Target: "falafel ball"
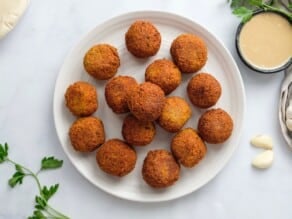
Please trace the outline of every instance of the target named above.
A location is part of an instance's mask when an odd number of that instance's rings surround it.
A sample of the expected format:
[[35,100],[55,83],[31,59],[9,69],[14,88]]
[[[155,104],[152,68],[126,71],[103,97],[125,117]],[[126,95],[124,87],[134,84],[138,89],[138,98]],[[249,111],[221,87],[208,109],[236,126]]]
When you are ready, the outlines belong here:
[[122,133],[123,137],[128,144],[138,146],[144,146],[151,143],[152,139],[153,140],[156,133],[155,125],[153,122],[147,121],[146,122],[140,121],[132,115],[128,115],[124,120],[122,128]]
[[96,89],[94,86],[86,82],[80,81],[78,81],[68,87],[66,91],[65,96],[66,105],[71,112],[76,116],[89,116],[91,115],[97,110],[98,106],[98,97]]
[[159,32],[155,26],[150,22],[142,20],[138,20],[133,23],[130,27],[125,35],[125,40],[128,51],[138,58],[146,58],[152,56],[154,56],[158,51],[160,47],[161,43],[161,36]]
[[174,61],[174,62],[183,73],[192,73],[196,72],[202,68],[205,64],[207,60],[207,47],[205,43],[201,38],[196,35],[192,34],[181,34],[172,42],[171,49],[170,48],[171,55]]
[[127,76],[119,76],[113,78],[106,84],[105,89],[105,98],[108,105],[112,110],[114,112],[118,114],[129,112],[127,101],[129,94],[135,86],[139,86],[138,85],[136,81],[133,77]]
[[159,59],[150,64],[147,68],[145,74],[145,80],[153,83],[161,87],[163,91],[164,91],[166,95],[170,93],[177,88],[180,84],[182,79],[180,70],[177,67],[172,61],[165,59]]
[[220,84],[215,77],[207,73],[199,73],[194,76],[189,82],[187,88],[187,93],[189,98],[193,105],[202,108],[208,108],[216,104],[221,95],[222,90]]
[[233,130],[233,121],[230,115],[225,111],[219,108],[217,109],[212,109],[207,111],[203,114],[201,116],[198,123],[198,130],[199,134],[203,140],[209,143],[215,144],[222,143],[228,139],[231,135]]
[[187,128],[182,130],[173,137],[171,144],[171,150],[176,160],[186,167],[193,167],[203,159],[207,151],[207,147],[203,141],[199,136],[194,129],[191,128]]
[[74,122],[70,128],[69,133],[69,137],[72,145],[76,151],[85,152],[91,152],[98,148],[100,145],[104,143],[105,139],[105,135],[103,123],[99,118],[93,117],[84,117],[78,119]]
[[118,69],[120,65],[120,59],[116,48],[108,44],[98,44],[89,49],[85,55],[83,61],[84,67],[88,74],[95,78],[95,79],[102,80],[106,80],[112,77],[116,74]]
[[137,157],[135,150],[124,142],[118,139],[112,139],[107,141],[97,150],[96,157],[97,164],[98,164],[101,170],[111,175],[117,176],[120,177],[124,176],[130,173],[134,168],[136,163]]
[[192,113],[191,109],[189,105],[184,99],[180,97],[173,96],[171,97],[167,97],[161,114],[158,120],[159,125],[164,129],[169,132],[178,132],[185,124],[189,119],[190,118]]
[[160,115],[162,111],[163,107],[165,103],[165,96],[163,90],[158,86],[152,83],[148,82],[145,82],[134,88],[129,96],[128,101],[128,106],[131,112],[138,120],[143,121],[153,121],[157,119]]
[[149,151],[145,159],[144,160],[142,171],[143,178],[148,185],[155,188],[163,188],[168,187],[172,185],[179,179],[180,173],[180,167],[179,165],[174,158],[171,153],[166,150],[162,149],[158,150]]

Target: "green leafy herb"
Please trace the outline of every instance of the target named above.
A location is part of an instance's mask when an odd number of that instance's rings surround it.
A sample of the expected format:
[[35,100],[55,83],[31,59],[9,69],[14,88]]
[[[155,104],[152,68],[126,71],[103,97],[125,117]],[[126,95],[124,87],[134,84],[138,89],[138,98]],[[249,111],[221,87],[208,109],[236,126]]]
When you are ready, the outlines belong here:
[[49,187],[45,186],[41,186],[41,184],[39,180],[38,175],[42,170],[54,169],[62,167],[63,161],[55,158],[53,156],[49,157],[44,157],[41,162],[41,166],[40,170],[36,173],[12,160],[8,156],[8,148],[9,148],[7,143],[3,144],[5,145],[0,144],[0,163],[8,162],[14,165],[16,171],[8,181],[8,183],[13,189],[17,185],[22,184],[24,177],[31,176],[36,182],[39,190],[39,194],[35,198],[35,209],[32,216],[28,217],[28,219],[48,219],[46,218],[55,219],[69,219],[69,218],[49,205],[48,201],[58,190],[60,184],[56,184]]
[[237,16],[238,17],[242,18],[242,21],[245,22],[247,21],[252,17],[253,11],[245,7],[240,7],[238,8],[237,8],[233,10],[233,14]]
[[[229,3],[232,10],[232,13],[238,17],[241,18],[243,23],[247,22],[252,16],[255,11],[258,10],[272,11],[284,14],[285,15],[292,21],[292,13],[289,12],[281,9],[276,4],[275,6],[274,1],[267,3],[265,1],[261,0],[228,0],[228,4]],[[287,5],[288,9],[291,8],[291,4]]]
[[63,161],[61,160],[56,159],[53,157],[46,157],[42,159],[41,164],[41,170],[50,169],[54,169],[62,167],[63,163]]
[[8,144],[6,143],[5,142],[4,147],[1,143],[0,146],[0,163],[4,163],[2,162],[6,161],[6,159],[8,155]]
[[57,191],[59,186],[59,184],[56,184],[52,186],[48,189],[46,186],[43,187],[42,192],[43,196],[47,202]]

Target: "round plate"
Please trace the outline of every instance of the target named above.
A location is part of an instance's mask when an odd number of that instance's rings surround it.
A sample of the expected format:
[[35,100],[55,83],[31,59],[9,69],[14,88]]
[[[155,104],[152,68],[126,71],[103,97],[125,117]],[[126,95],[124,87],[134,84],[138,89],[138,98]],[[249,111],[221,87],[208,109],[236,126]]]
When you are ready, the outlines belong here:
[[[72,163],[83,176],[99,188],[115,196],[133,201],[152,202],[164,201],[174,199],[190,193],[200,188],[212,179],[227,163],[238,144],[242,127],[245,105],[244,89],[240,73],[231,55],[218,39],[204,28],[195,22],[177,15],[163,12],[144,11],[125,14],[114,18],[98,26],[88,33],[69,54],[64,63],[59,74],[56,84],[54,98],[54,117],[57,133],[62,146]],[[169,51],[171,43],[181,33],[192,33],[196,34],[204,39],[208,48],[208,62],[200,72],[208,72],[215,76],[220,82],[222,87],[222,95],[215,107],[219,107],[229,112],[234,121],[234,130],[231,137],[224,144],[216,145],[207,145],[208,149],[206,157],[192,169],[181,168],[181,175],[176,184],[166,189],[154,189],[148,186],[142,179],[141,169],[145,156],[149,150],[164,148],[168,150],[173,134],[168,133],[156,125],[157,133],[154,141],[146,147],[136,147],[138,158],[135,169],[128,175],[122,178],[117,178],[106,174],[100,170],[95,161],[95,153],[84,154],[76,152],[71,145],[68,136],[68,131],[75,118],[67,109],[64,102],[64,93],[69,85],[79,80],[88,81],[97,87],[99,98],[99,109],[94,115],[102,119],[105,125],[106,139],[115,138],[122,139],[121,130],[124,115],[115,115],[107,105],[104,98],[104,86],[107,81],[96,81],[87,74],[83,67],[83,57],[89,48],[98,43],[109,43],[117,48],[121,59],[121,65],[116,75],[129,75],[135,77],[139,82],[143,82],[145,69],[153,60],[161,58],[171,58]],[[132,23],[139,19],[150,20],[160,31],[162,38],[162,43],[159,52],[153,57],[146,59],[137,59],[128,52],[125,46],[124,37],[127,30]],[[181,86],[171,93],[171,96],[178,95],[183,97],[189,102],[186,93],[186,85],[193,74],[184,74]],[[184,127],[196,128],[199,116],[205,111],[192,106],[193,116]]]

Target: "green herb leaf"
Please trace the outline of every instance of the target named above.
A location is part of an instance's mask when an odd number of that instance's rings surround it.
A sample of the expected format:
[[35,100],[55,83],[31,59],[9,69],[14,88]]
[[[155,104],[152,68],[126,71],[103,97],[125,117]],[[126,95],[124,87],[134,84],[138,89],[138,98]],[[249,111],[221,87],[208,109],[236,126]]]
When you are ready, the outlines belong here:
[[59,187],[59,184],[56,184],[52,186],[48,189],[46,186],[43,187],[42,192],[43,198],[47,201],[56,193]]
[[47,201],[43,198],[39,196],[36,196],[35,198],[35,202],[38,204],[34,207],[39,210],[43,210],[45,209],[47,205]]
[[0,163],[3,163],[5,161],[8,156],[8,144],[6,143],[5,142],[4,147],[1,143],[0,146]]
[[262,0],[249,0],[249,4],[254,6],[261,7],[263,4]]
[[233,14],[237,16],[238,17],[242,18],[242,22],[244,22],[244,23],[248,21],[252,17],[253,11],[245,7],[240,7],[238,8],[233,10]]
[[290,3],[289,5],[288,3],[288,8],[291,9],[292,9],[292,3]]
[[54,169],[62,167],[63,164],[63,160],[60,160],[56,159],[52,156],[53,157],[44,157],[41,162],[41,170],[52,169]]
[[23,172],[17,172],[19,171],[15,172],[11,178],[9,179],[8,184],[11,185],[9,186],[13,188],[18,184],[22,184],[23,179],[25,175]]
[[28,219],[46,219],[47,218],[41,211],[37,210],[32,213],[34,213],[33,216],[28,217]]

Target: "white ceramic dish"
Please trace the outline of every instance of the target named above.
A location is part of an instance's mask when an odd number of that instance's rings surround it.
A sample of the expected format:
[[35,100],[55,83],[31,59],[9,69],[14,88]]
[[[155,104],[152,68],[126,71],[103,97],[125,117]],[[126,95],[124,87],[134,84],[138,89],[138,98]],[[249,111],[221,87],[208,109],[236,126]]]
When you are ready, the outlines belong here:
[[[58,137],[65,152],[73,164],[82,175],[97,187],[115,196],[129,200],[145,202],[156,202],[169,200],[181,197],[198,189],[211,180],[226,164],[232,155],[239,142],[245,108],[245,98],[244,89],[240,73],[231,55],[218,39],[204,28],[195,22],[174,14],[151,11],[145,11],[125,14],[114,18],[98,26],[88,33],[69,54],[64,63],[59,74],[56,84],[54,98],[54,119]],[[161,148],[169,149],[170,140],[173,135],[166,132],[157,125],[157,136],[151,145],[144,147],[136,147],[138,158],[134,171],[122,178],[112,177],[102,172],[96,164],[95,153],[87,154],[82,154],[74,151],[70,143],[68,136],[69,127],[75,119],[64,105],[64,94],[68,86],[78,80],[88,81],[97,87],[99,98],[99,108],[95,115],[101,118],[105,124],[106,138],[121,138],[121,127],[124,115],[117,115],[112,112],[105,102],[104,97],[104,89],[105,81],[96,81],[87,74],[83,67],[83,56],[90,47],[98,43],[109,43],[118,48],[121,61],[121,66],[118,71],[118,75],[132,75],[141,83],[144,79],[144,73],[146,66],[154,60],[160,58],[170,58],[169,50],[172,40],[180,34],[185,32],[197,34],[204,39],[208,47],[208,62],[201,72],[211,72],[220,82],[223,89],[222,96],[215,107],[221,107],[230,113],[234,121],[234,131],[228,141],[221,145],[208,145],[208,152],[205,158],[195,167],[191,169],[182,168],[180,180],[174,186],[159,190],[150,188],[143,180],[141,174],[141,167],[146,154],[150,150]],[[148,59],[138,59],[134,57],[127,51],[124,41],[124,35],[128,28],[136,19],[145,19],[154,23],[162,35],[162,45],[157,55]],[[183,75],[183,84],[170,95],[181,95],[188,101],[186,94],[186,85],[192,74]],[[192,106],[193,115],[185,127],[196,127],[198,118],[203,111]]]

